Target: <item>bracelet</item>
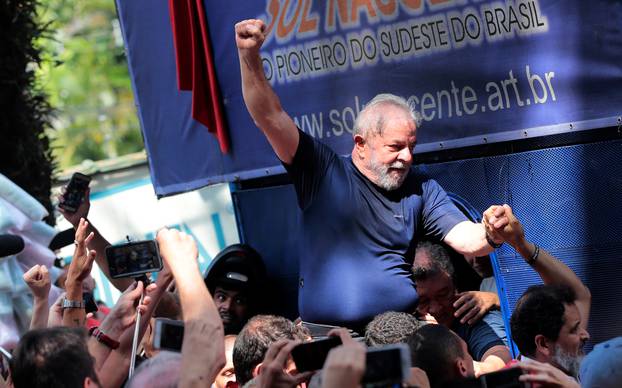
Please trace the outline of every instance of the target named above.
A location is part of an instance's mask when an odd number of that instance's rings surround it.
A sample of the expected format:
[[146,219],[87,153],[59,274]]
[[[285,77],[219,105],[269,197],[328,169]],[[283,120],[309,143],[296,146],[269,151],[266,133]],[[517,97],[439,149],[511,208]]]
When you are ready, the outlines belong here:
[[100,330],[97,326],[93,327],[89,330],[89,335],[92,336],[99,342],[113,350],[118,348],[120,346],[120,342],[113,339]]
[[540,252],[540,247],[536,244],[535,243],[533,244],[535,248],[534,253],[525,261],[531,266],[533,266],[537,260],[538,257]]
[[487,241],[490,246],[496,249],[500,248],[503,244],[503,242],[499,243],[496,243],[490,236],[487,232],[485,233],[486,239]]

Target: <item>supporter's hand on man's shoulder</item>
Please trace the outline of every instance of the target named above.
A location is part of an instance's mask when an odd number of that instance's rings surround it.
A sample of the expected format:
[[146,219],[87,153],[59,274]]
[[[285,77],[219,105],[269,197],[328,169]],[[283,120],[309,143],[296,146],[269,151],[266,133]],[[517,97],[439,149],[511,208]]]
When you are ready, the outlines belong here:
[[467,291],[458,294],[454,306],[457,310],[455,311],[454,316],[459,319],[462,324],[466,323],[472,325],[478,321],[491,310],[496,308],[500,308],[500,303],[498,295],[492,292],[472,291]]

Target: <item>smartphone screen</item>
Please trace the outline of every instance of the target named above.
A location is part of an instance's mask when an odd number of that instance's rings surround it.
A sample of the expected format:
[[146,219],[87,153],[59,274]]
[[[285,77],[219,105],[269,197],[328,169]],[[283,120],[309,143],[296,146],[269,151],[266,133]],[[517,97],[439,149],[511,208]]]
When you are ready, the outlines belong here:
[[330,337],[330,338],[318,340],[298,345],[292,351],[292,356],[298,371],[301,372],[312,371],[322,369],[323,365],[330,350],[342,344],[340,337]]
[[388,345],[379,347],[369,348],[366,355],[366,366],[365,373],[362,380],[363,384],[368,386],[379,385],[388,385],[400,383],[407,377],[407,373],[410,369],[410,353],[406,344],[396,344],[394,345]]
[[93,294],[89,292],[83,292],[83,299],[85,303],[85,310],[87,314],[96,312],[98,309],[97,305],[94,300]]
[[154,340],[153,342],[154,348],[180,352],[182,348],[184,332],[184,326],[183,321],[171,320],[162,318],[158,318],[155,320],[154,333]]
[[162,263],[157,244],[154,240],[146,240],[110,246],[106,248],[106,257],[108,262],[111,278],[135,277],[139,275],[151,272],[159,272],[162,268]]
[[66,190],[63,196],[64,200],[58,206],[70,212],[75,212],[82,202],[84,198],[85,193],[89,185],[91,179],[89,176],[79,173],[74,173],[71,179],[66,188]]

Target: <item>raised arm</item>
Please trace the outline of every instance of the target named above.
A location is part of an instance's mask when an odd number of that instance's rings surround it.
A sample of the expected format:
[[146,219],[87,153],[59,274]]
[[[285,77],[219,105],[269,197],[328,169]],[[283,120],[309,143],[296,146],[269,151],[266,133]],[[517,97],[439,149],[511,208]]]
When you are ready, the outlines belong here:
[[[463,221],[453,227],[445,237],[444,242],[453,248],[457,252],[463,255],[476,256],[476,257],[488,255],[493,249],[486,237],[486,229],[482,223],[475,223],[471,221]],[[495,241],[496,244],[503,241]]]
[[49,313],[48,298],[51,285],[49,272],[45,265],[36,265],[31,268],[23,275],[23,279],[31,290],[33,295],[33,312],[30,325],[30,330],[37,329],[42,329],[47,327]]
[[[507,205],[495,207],[494,212],[486,221],[487,229],[492,233],[496,233],[507,241],[525,260],[540,276],[544,284],[555,284],[564,285],[572,289],[576,295],[577,299],[575,303],[581,315],[581,328],[587,328],[591,304],[591,294],[589,290],[569,267],[559,260],[543,249],[538,247],[533,243],[528,241],[525,237],[524,230],[519,220],[515,216],[511,208]],[[500,227],[497,225],[505,225]]]
[[[94,233],[89,245],[96,253],[95,260],[99,267],[108,279],[118,290],[122,292],[128,288],[133,283],[132,279],[128,278],[112,279],[109,274],[108,262],[105,256],[105,250],[107,246],[111,245],[101,234],[91,222],[89,221],[87,228],[87,233]],[[74,229],[77,229],[81,218],[87,219],[90,208],[90,202],[89,198],[90,194],[90,189],[87,189],[84,196],[84,199],[76,211],[73,213],[59,207],[58,209],[65,219],[73,225]],[[61,194],[60,200],[62,203],[63,197]]]
[[251,19],[238,22],[235,27],[236,41],[240,63],[243,96],[248,110],[255,123],[263,132],[280,160],[288,164],[292,162],[298,145],[299,133],[293,120],[283,109],[279,99],[272,89],[264,74],[262,62],[259,51],[265,39],[267,33],[265,24],[260,20]]
[[182,347],[182,362],[179,387],[206,387],[213,383],[218,373],[225,364],[224,330],[220,316],[210,294],[206,287],[198,267],[197,261],[198,253],[196,245],[192,237],[173,229],[163,229],[158,232],[157,238],[161,254],[171,271],[176,283],[180,298],[185,329]]

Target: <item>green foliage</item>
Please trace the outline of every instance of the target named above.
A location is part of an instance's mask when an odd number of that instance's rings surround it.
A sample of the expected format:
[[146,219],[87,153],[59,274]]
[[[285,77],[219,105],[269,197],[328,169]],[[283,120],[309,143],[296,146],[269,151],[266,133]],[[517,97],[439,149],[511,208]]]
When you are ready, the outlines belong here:
[[113,0],[41,0],[39,11],[41,20],[51,23],[50,27],[54,32],[51,39],[40,39],[39,43],[45,48],[47,62],[40,69],[39,75],[53,105],[57,110],[53,136],[54,155],[62,169],[79,163],[86,159],[100,160],[142,150],[143,146],[135,108],[121,34]]
[[[2,116],[0,120],[0,172],[6,176],[42,203],[52,215],[52,207],[50,199],[51,177],[54,166],[46,131],[50,126],[52,110],[35,76],[35,70],[41,63],[39,47],[35,43],[37,39],[46,34],[46,28],[39,23],[36,16],[38,0],[2,0],[0,4],[0,112]],[[50,224],[54,224],[54,219],[51,215],[47,220]]]

